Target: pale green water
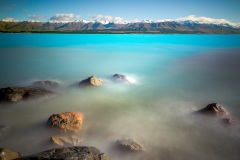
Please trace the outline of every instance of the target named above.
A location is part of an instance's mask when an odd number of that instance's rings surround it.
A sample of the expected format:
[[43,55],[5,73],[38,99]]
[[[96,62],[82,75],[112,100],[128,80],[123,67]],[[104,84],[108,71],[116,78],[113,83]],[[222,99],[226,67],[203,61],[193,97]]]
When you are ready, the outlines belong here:
[[[57,80],[61,85],[56,91],[62,94],[58,97],[47,100],[6,105],[0,104],[0,124],[10,126],[9,134],[0,142],[0,147],[7,147],[21,152],[26,155],[34,153],[55,147],[50,141],[50,136],[57,134],[45,127],[46,122],[51,114],[69,111],[81,112],[84,116],[83,130],[77,135],[85,139],[79,145],[95,146],[103,152],[108,153],[113,160],[132,159],[148,159],[140,155],[120,155],[112,148],[112,144],[117,140],[123,137],[127,137],[135,139],[144,145],[149,159],[190,159],[216,159],[220,160],[231,159],[239,159],[240,133],[238,129],[225,128],[217,123],[195,118],[191,113],[213,102],[217,102],[225,106],[236,120],[240,119],[239,99],[240,81],[239,71],[240,67],[240,35],[78,35],[18,34],[0,34],[0,38],[3,43],[0,46],[0,62],[1,72],[0,87],[15,86],[27,86],[37,80]],[[94,75],[104,80],[104,86],[100,88],[82,89],[71,86],[92,75]],[[136,83],[129,85],[114,84],[108,79],[115,73],[125,74],[135,79]]]

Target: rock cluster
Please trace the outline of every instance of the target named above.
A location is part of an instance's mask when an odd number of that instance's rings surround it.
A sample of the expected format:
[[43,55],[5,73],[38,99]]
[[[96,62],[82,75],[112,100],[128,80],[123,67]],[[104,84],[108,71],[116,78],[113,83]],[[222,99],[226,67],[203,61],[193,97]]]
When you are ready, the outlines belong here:
[[[5,148],[0,148],[0,159],[18,159],[22,160],[35,159],[63,159],[68,160],[72,159],[85,160],[110,160],[106,154],[102,153],[98,149],[94,147],[89,147],[79,146],[77,147],[66,147],[53,149],[49,150],[39,153],[24,157],[23,157],[18,153]],[[69,133],[79,132],[81,130],[83,123],[83,115],[77,112],[65,112],[51,115],[47,121],[47,126],[58,129],[60,131],[64,131],[64,136],[51,136],[51,141],[60,146],[64,146],[66,143],[74,146],[83,140],[82,139],[74,136],[69,136]],[[53,81],[37,81],[32,84],[34,86],[41,87],[41,88],[27,87],[9,87],[0,89],[0,102],[16,102],[29,99],[43,97],[47,97],[51,95],[55,95],[56,93],[42,88],[51,88],[58,87],[58,83]],[[225,108],[220,105],[216,103],[211,103],[204,108],[194,112],[200,115],[205,115],[219,119],[219,117],[223,124],[230,125],[235,124],[235,120],[230,117],[228,112]],[[115,144],[121,153],[139,154],[140,151],[144,151],[144,146],[131,139],[119,139]],[[101,86],[103,83],[103,81],[94,76],[93,76],[81,81],[79,84],[80,87],[93,86]],[[117,82],[131,83],[130,82],[125,75],[115,74],[111,77]],[[0,140],[7,133],[8,127],[4,126],[0,126]]]
[[80,131],[80,130],[82,126],[83,121],[83,117],[80,113],[74,112],[63,112],[65,113],[54,114],[50,116],[47,122],[47,124],[51,127],[59,129],[65,131],[71,131],[76,132]]
[[42,152],[28,156],[20,158],[18,159],[21,160],[29,160],[33,159],[35,160],[50,159],[61,160],[59,159],[70,160],[74,160],[72,159],[81,160],[109,160],[108,156],[105,154],[100,152],[100,150],[94,147],[86,147],[83,146],[79,147],[72,147],[60,148],[52,149]]

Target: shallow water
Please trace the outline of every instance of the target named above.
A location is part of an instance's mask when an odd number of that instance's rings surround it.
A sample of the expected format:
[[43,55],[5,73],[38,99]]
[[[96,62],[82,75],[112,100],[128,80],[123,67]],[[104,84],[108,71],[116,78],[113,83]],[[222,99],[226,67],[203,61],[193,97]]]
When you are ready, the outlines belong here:
[[[46,127],[46,122],[51,114],[72,111],[81,112],[84,116],[83,129],[76,135],[84,139],[79,145],[95,146],[109,155],[114,160],[131,159],[183,159],[214,159],[222,160],[229,159],[239,159],[240,137],[239,128],[227,128],[210,119],[195,117],[191,113],[211,103],[216,102],[222,104],[236,120],[240,121],[239,97],[240,83],[240,35],[105,35],[49,34],[0,34],[0,64],[1,70],[0,87],[15,86],[28,86],[36,80],[54,80],[60,83],[60,87],[54,90],[62,94],[55,98],[11,104],[0,104],[0,125],[10,126],[9,132],[0,142],[0,147],[6,147],[20,152],[27,155],[55,147],[50,140],[50,136],[59,134]],[[114,147],[114,143],[121,138],[132,138],[144,145],[146,151],[145,154],[121,154]],[[95,75],[104,81],[104,86],[97,88],[78,88],[75,84],[91,75]],[[111,82],[110,77],[116,73],[124,74],[134,79],[134,83],[130,85],[115,83]]]

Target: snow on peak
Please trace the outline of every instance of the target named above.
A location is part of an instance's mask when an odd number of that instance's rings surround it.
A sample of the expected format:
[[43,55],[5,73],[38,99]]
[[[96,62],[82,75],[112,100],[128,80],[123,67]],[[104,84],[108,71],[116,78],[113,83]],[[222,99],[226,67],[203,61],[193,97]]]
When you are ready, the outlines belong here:
[[[223,19],[217,19],[206,17],[199,17],[194,15],[190,15],[190,16],[179,18],[178,18],[174,20],[180,23],[192,23],[207,24],[212,24],[226,26],[239,27],[239,24],[231,22],[232,21],[227,20],[222,18]],[[226,25],[227,24],[229,25]]]

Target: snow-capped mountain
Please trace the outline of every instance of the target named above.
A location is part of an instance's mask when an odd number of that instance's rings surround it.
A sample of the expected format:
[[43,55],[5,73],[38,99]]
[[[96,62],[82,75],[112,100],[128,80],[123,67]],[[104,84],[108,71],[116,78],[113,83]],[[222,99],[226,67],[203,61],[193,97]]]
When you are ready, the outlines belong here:
[[235,28],[239,28],[240,26],[240,25],[234,24],[234,25],[227,23],[204,23],[196,21],[186,20],[182,20],[184,21],[176,21],[179,23],[185,26],[193,25],[204,24],[211,26],[219,26],[224,27]]
[[10,21],[0,21],[0,32],[44,32],[48,31],[55,32],[99,32],[112,33],[110,32],[119,33],[216,33],[220,34],[233,33],[240,33],[240,25],[223,20],[217,20],[213,21],[210,19],[204,20],[204,18],[199,20],[192,18],[190,19],[163,20],[155,20],[131,21],[129,22],[120,20],[115,22],[105,20],[103,21],[97,20],[90,21],[82,20],[78,20],[71,22],[64,21],[64,22],[60,21],[40,22],[30,22],[26,21],[22,22]]

